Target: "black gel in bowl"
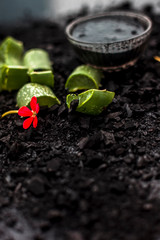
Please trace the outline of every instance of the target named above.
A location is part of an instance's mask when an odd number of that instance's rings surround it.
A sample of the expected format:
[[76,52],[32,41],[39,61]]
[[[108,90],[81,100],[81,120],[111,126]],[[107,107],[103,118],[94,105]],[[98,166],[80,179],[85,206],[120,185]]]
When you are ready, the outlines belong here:
[[73,46],[77,54],[81,61],[94,67],[109,71],[118,70],[134,65],[137,60],[143,52],[145,48],[152,29],[152,23],[150,19],[146,16],[142,14],[130,12],[119,11],[117,12],[109,12],[101,15],[89,16],[77,19],[68,25],[66,29],[67,38]]

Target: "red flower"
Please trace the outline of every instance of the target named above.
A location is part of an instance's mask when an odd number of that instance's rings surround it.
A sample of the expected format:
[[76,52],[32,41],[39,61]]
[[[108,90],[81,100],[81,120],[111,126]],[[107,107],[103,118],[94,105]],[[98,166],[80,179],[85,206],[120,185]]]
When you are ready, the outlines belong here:
[[23,127],[24,129],[28,129],[32,123],[33,121],[33,127],[36,128],[37,126],[38,120],[37,115],[39,111],[39,104],[37,102],[37,98],[34,96],[33,96],[30,103],[31,109],[31,110],[27,107],[26,106],[22,106],[18,111],[18,115],[22,117],[30,117],[26,119],[23,123]]

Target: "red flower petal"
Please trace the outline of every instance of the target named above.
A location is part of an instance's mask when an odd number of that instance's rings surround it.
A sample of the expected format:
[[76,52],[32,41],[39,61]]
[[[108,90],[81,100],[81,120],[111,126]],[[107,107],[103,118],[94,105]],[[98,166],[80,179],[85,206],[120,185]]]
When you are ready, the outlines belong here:
[[24,117],[28,117],[32,116],[33,113],[32,112],[28,107],[24,106],[22,107],[18,110],[18,115]]
[[38,119],[37,116],[35,116],[33,122],[33,127],[36,128],[38,123]]
[[29,128],[34,118],[32,117],[28,118],[23,122],[23,128],[25,129]]
[[38,114],[40,108],[38,102],[36,105],[36,113]]
[[37,99],[35,96],[33,96],[30,103],[31,109],[35,112],[36,111]]

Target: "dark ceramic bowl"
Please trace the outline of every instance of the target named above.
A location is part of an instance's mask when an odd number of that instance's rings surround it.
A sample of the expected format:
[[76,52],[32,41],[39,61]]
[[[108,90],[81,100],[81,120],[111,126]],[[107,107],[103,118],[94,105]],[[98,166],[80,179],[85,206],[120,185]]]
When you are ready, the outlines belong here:
[[108,12],[104,14],[92,16],[83,17],[73,21],[67,26],[66,31],[67,38],[74,48],[77,55],[81,61],[94,67],[109,71],[117,71],[128,67],[134,65],[137,60],[141,55],[146,47],[147,41],[150,35],[152,27],[152,23],[150,19],[146,16],[142,14],[132,12],[118,11]]

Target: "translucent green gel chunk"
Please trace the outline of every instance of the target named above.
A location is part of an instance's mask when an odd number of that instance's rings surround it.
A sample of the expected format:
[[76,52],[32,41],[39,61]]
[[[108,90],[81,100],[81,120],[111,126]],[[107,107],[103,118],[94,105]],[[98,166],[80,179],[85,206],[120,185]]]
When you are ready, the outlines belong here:
[[66,102],[66,103],[69,109],[70,107],[70,105],[73,100],[79,100],[79,103],[76,109],[77,112],[79,112],[91,115],[97,115],[101,113],[112,101],[116,93],[105,90],[101,90],[91,89],[77,95],[75,94],[71,94],[67,95]]
[[52,88],[53,88],[54,84],[54,76],[52,71],[51,70],[41,71],[33,71],[35,70],[28,72],[29,78],[30,76],[30,81],[33,83],[37,83],[48,86]]
[[4,64],[9,65],[22,65],[22,55],[24,50],[22,42],[18,41],[11,37],[7,37],[7,38],[3,40],[0,46],[0,65]]
[[25,84],[28,82],[28,77],[27,73],[28,69],[26,67],[20,66],[12,66],[2,65],[4,66],[0,67],[0,91],[5,90],[9,91],[16,90],[20,88]]
[[37,103],[38,102],[40,106],[46,106],[50,107],[56,104],[60,104],[60,102],[58,98],[55,95],[51,89],[47,86],[36,83],[27,83],[18,91],[17,96],[17,105],[20,107],[24,106],[28,106],[29,108],[31,99],[34,95],[37,99]]
[[24,56],[23,62],[25,66],[29,69],[28,73],[31,82],[49,86],[49,87],[53,88],[54,84],[54,77],[51,64],[48,53],[45,50],[36,48],[38,49],[32,49],[26,52]]
[[82,65],[78,67],[71,73],[71,74],[68,78],[66,82],[65,87],[69,92],[74,92],[78,90],[89,89],[98,89],[100,84],[101,79],[103,76],[102,72],[99,70],[87,65]]

